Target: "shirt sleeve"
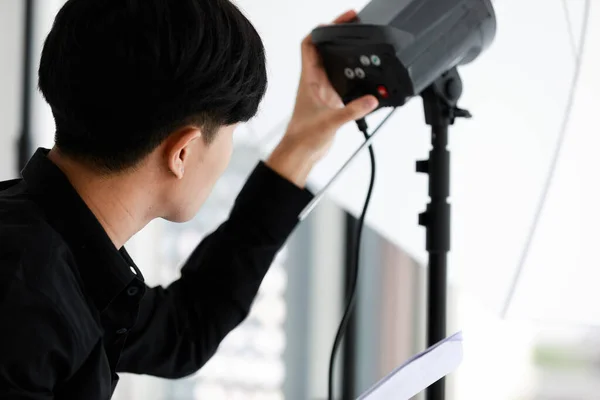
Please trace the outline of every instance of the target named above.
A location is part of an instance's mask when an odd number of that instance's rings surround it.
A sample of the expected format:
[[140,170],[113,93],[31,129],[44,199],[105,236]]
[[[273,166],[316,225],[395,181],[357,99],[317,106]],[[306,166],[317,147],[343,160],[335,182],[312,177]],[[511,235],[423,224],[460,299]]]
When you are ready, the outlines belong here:
[[54,388],[72,374],[74,360],[70,358],[74,352],[74,336],[69,325],[56,307],[42,294],[28,288],[20,280],[16,279],[9,284],[6,292],[1,294],[0,309],[0,320],[3,321],[0,331],[0,399],[23,400],[42,400],[54,399]]
[[225,336],[246,318],[263,279],[276,255],[298,223],[298,215],[314,196],[308,191],[300,188],[282,177],[261,162],[255,169],[238,196],[228,219],[214,232],[203,240],[183,266],[181,278],[166,288],[157,287],[148,290],[141,302],[140,311],[136,325],[129,335],[118,367],[119,371],[173,378],[183,377],[195,372],[210,359]]

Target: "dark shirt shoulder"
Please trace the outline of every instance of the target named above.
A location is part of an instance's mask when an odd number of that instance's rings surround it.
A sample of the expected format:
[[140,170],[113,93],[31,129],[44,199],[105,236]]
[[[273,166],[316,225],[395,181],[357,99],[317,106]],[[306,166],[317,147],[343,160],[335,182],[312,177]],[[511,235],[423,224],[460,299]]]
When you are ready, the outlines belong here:
[[[100,331],[89,332],[89,327],[93,325],[93,316],[84,295],[71,251],[61,235],[47,222],[43,212],[30,197],[31,195],[19,183],[13,188],[0,192],[0,268],[0,303],[9,304],[14,308],[27,308],[30,300],[42,302],[47,310],[54,309],[56,313],[61,315],[61,319],[72,338],[82,345],[92,345],[100,335]],[[88,330],[80,330],[84,325]]]
[[61,236],[47,221],[43,212],[35,202],[22,181],[0,191],[0,320],[7,322],[0,331],[0,376],[2,380],[0,397],[7,395],[17,398],[25,395],[22,391],[26,389],[28,398],[44,398],[49,393],[57,393],[57,384],[73,380],[101,339],[101,333],[94,319],[89,303],[85,300],[79,278],[74,267],[74,260],[69,248]]

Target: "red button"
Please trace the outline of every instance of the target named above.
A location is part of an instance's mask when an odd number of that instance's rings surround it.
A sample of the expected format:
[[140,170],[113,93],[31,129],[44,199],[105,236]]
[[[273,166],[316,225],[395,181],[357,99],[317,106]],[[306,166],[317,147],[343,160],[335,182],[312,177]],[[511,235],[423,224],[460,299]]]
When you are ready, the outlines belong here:
[[378,92],[382,98],[388,98],[389,96],[389,94],[385,86],[381,85],[377,87]]

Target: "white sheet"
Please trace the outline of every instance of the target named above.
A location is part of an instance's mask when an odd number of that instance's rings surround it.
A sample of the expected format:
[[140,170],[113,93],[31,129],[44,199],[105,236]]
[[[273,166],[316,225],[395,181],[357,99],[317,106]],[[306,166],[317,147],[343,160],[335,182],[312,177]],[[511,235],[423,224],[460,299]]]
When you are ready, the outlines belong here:
[[463,355],[463,341],[462,332],[458,332],[413,357],[393,371],[357,399],[360,400],[408,400],[451,372],[455,371],[462,361]]

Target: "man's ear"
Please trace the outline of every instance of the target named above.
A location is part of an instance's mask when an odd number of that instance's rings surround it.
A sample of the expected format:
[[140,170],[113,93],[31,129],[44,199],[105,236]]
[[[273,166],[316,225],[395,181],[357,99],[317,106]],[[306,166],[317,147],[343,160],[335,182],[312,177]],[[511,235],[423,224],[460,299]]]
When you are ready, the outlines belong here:
[[183,178],[185,171],[185,167],[193,148],[192,144],[202,136],[200,128],[189,126],[173,133],[166,142],[165,153],[166,154],[169,171],[179,179]]

